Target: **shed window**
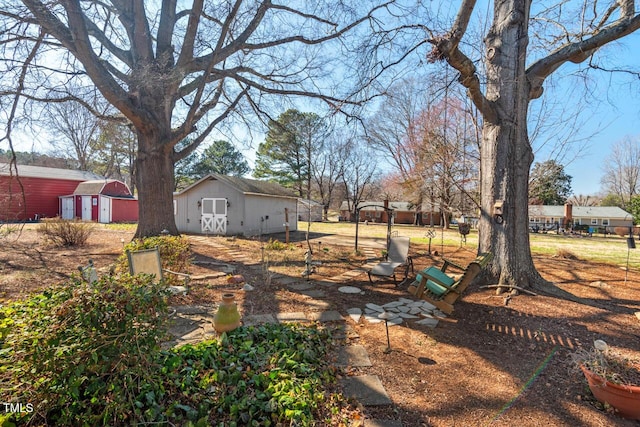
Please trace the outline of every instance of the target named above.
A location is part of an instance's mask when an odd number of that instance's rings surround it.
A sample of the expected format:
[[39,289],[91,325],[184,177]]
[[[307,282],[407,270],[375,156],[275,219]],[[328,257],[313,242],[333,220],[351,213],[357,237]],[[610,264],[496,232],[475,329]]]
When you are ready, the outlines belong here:
[[596,218],[592,218],[591,221],[591,225],[598,225],[598,219]]
[[610,220],[608,219],[602,219],[601,222],[603,226],[609,226],[610,224]]
[[573,223],[575,225],[581,225],[581,218],[574,218]]

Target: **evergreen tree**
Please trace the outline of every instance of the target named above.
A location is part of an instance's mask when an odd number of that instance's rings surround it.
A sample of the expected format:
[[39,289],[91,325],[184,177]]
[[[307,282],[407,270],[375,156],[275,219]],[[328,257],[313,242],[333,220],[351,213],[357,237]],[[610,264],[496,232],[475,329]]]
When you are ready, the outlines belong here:
[[549,160],[541,163],[536,162],[530,175],[529,198],[531,204],[556,205],[563,205],[571,194],[571,183],[572,177],[566,174],[562,165],[553,160]]
[[176,164],[176,182],[178,187],[183,187],[209,174],[214,173],[223,175],[242,176],[249,172],[250,168],[242,153],[235,148],[231,143],[225,140],[216,140],[200,154],[196,153],[191,154],[181,161]]
[[286,187],[294,189],[301,196],[306,198],[309,191],[313,156],[322,149],[327,128],[321,117],[314,113],[303,113],[291,108],[276,119],[269,122],[267,135],[265,141],[259,145],[256,156],[256,166],[254,172],[254,177],[275,181]]

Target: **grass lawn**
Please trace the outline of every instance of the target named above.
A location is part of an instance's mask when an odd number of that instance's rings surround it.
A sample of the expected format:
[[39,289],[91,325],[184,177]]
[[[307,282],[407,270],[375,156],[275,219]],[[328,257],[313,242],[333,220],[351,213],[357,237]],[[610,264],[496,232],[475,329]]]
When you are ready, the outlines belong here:
[[[618,265],[622,267],[626,266],[628,254],[630,268],[640,268],[640,253],[633,249],[628,250],[626,239],[615,235],[606,237],[595,236],[591,237],[586,237],[566,235],[533,233],[529,235],[532,254],[555,256],[568,252],[581,259]],[[356,227],[354,223],[344,222],[313,222],[310,226],[310,231],[316,233],[336,234],[346,236],[355,236]],[[438,227],[434,229],[435,235],[431,242],[433,250],[437,250],[442,245],[461,245],[461,239],[456,227],[448,230]],[[393,225],[391,230],[399,235],[411,237],[414,244],[428,244],[427,232],[430,228],[422,226]],[[386,224],[366,224],[360,223],[358,227],[358,238],[384,238],[388,232]],[[464,244],[468,247],[478,247],[478,230],[471,230]],[[307,222],[298,222],[298,228],[302,231],[307,230]],[[638,244],[640,250],[640,242]]]

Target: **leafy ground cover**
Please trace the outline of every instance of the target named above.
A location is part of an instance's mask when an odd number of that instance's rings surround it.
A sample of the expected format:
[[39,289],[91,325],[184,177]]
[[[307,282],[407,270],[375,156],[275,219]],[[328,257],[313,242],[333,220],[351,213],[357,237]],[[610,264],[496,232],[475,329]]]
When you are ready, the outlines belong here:
[[330,330],[292,324],[240,328],[214,340],[162,351],[160,346],[167,324],[167,305],[162,289],[147,278],[124,275],[116,277],[105,276],[92,286],[80,281],[73,281],[0,308],[0,401],[13,405],[24,404],[24,411],[0,413],[0,425],[7,426],[14,423],[36,425],[122,425],[155,424],[207,426],[211,425],[232,426],[311,425],[317,422],[332,424],[347,403],[329,389],[335,386],[335,374],[327,358],[332,342]]

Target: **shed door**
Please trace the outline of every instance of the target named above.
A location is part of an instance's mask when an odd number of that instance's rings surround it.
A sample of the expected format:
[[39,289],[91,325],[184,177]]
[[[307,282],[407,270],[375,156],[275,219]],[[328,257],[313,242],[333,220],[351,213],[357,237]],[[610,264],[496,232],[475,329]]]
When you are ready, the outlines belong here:
[[227,216],[227,199],[223,198],[203,198],[201,205],[201,227],[202,233],[221,234],[226,234]]
[[99,223],[111,223],[111,199],[107,197],[100,196],[99,211]]
[[92,219],[92,197],[90,196],[82,196],[82,214],[81,219],[84,221],[91,221]]
[[69,220],[70,220],[74,218],[74,198],[72,197],[64,197],[66,198],[61,198],[61,205],[62,211],[61,213],[62,219]]

